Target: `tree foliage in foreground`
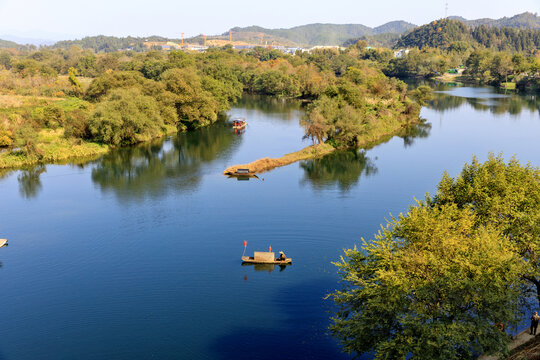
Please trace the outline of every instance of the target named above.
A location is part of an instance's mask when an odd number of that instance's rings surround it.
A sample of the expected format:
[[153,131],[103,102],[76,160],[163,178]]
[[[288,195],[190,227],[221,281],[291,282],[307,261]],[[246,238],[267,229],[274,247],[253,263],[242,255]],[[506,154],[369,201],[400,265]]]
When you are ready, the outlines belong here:
[[458,177],[454,179],[445,174],[438,186],[438,192],[430,202],[430,206],[435,207],[444,206],[448,204],[456,204],[459,208],[469,210],[475,213],[476,226],[492,226],[496,227],[515,244],[518,252],[529,264],[526,271],[523,275],[534,287],[540,304],[540,168],[529,165],[523,166],[513,157],[506,165],[502,156],[495,156],[491,154],[485,163],[480,163],[475,157],[471,164],[466,164]]
[[445,174],[439,185],[437,194],[410,208],[408,213],[392,220],[371,242],[364,242],[362,249],[346,250],[339,267],[343,288],[330,295],[339,307],[330,330],[342,341],[345,351],[358,354],[374,352],[377,359],[404,359],[409,357],[421,359],[472,359],[481,353],[506,352],[507,334],[499,330],[500,323],[507,327],[517,324],[522,317],[523,304],[529,300],[531,285],[540,285],[540,274],[537,257],[540,237],[540,169],[521,165],[513,158],[506,164],[501,156],[491,154],[484,164],[475,159],[464,167],[462,173],[454,179]]
[[451,204],[436,210],[421,204],[390,224],[376,236],[373,242],[364,244],[362,250],[347,250],[339,266],[344,288],[330,295],[340,308],[330,329],[341,341],[346,352],[360,354],[373,351],[378,359],[406,359],[408,353],[415,359],[471,359],[483,352],[504,351],[508,338],[495,324],[515,325],[519,319],[519,276],[523,270],[523,263],[514,251],[513,245],[494,228],[475,227],[475,214]]

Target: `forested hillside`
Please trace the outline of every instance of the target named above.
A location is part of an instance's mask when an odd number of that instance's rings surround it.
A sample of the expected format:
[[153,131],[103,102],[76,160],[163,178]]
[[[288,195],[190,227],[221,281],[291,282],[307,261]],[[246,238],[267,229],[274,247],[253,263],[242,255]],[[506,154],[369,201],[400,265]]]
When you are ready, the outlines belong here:
[[133,49],[131,50],[140,51],[145,49],[144,42],[149,41],[168,41],[167,38],[157,36],[143,37],[119,37],[99,35],[100,36],[85,37],[79,40],[67,40],[58,42],[51,47],[56,48],[68,49],[74,46],[77,46],[83,49],[91,49],[97,52],[114,52],[120,50]]
[[19,49],[24,47],[24,46],[12,41],[4,40],[0,39],[0,48],[10,48]]
[[476,47],[484,47],[499,50],[525,52],[532,53],[540,48],[540,30],[524,29],[505,27],[500,28],[483,25],[475,28],[468,27],[462,22],[456,20],[442,19],[422,26],[415,29],[408,34],[400,38],[395,47],[416,47],[421,49],[427,47],[447,49],[452,46],[458,43],[465,43],[469,46]]
[[403,21],[393,21],[375,28],[371,28],[367,26],[359,24],[311,24],[295,27],[288,29],[268,29],[256,26],[242,28],[238,27],[232,29],[233,33],[238,34],[246,32],[253,32],[271,35],[286,39],[300,45],[340,45],[349,39],[386,33],[400,34],[409,31],[417,26]]
[[509,27],[525,29],[540,29],[540,16],[529,12],[525,12],[511,17],[504,17],[500,19],[490,19],[488,18],[472,20],[468,20],[462,17],[458,16],[452,16],[448,18],[452,20],[457,20],[462,22],[471,27],[477,27],[482,25],[486,25],[492,27]]

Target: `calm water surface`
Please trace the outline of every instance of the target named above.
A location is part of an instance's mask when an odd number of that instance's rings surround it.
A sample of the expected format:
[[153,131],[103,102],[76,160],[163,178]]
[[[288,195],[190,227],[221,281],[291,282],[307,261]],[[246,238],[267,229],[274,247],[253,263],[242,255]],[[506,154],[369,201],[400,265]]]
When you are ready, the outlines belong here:
[[[427,192],[433,192],[444,170],[454,176],[475,154],[483,161],[491,150],[540,167],[540,103],[536,97],[498,94],[488,88],[438,87],[435,99],[421,112],[427,124],[367,151],[337,153],[319,160],[302,162],[262,174],[260,180],[238,181],[220,175],[227,166],[295,151],[309,144],[297,122],[303,111],[298,103],[246,97],[229,114],[246,118],[249,124],[244,134],[234,134],[226,121],[201,131],[118,151],[84,165],[49,165],[0,174],[0,236],[10,239],[9,247],[0,248],[0,359],[274,359],[277,352],[280,359],[348,359],[327,332],[332,304],[323,297],[338,286],[335,266],[330,263],[339,259],[343,249],[361,243],[361,237],[369,239],[390,214],[398,214]],[[294,258],[292,267],[258,268],[239,264],[245,240],[248,254],[268,247]]]

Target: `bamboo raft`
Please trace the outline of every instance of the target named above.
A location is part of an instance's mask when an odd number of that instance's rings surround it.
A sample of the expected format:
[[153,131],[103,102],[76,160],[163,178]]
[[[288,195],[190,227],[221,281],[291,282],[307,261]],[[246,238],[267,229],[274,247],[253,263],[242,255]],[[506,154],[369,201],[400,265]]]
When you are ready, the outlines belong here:
[[284,260],[278,260],[275,256],[275,252],[255,252],[253,257],[246,256],[242,256],[242,263],[259,264],[268,264],[287,265],[292,264],[292,258],[287,258]]

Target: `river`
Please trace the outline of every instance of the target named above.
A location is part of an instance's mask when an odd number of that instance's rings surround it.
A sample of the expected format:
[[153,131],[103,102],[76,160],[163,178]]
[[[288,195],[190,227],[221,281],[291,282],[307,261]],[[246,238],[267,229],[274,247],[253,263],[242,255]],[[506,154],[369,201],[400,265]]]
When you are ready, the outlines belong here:
[[[247,118],[248,126],[243,134],[235,134],[226,120],[203,130],[112,152],[100,159],[80,164],[50,165],[0,173],[0,237],[10,239],[7,247],[0,248],[0,360],[81,359],[349,359],[327,331],[333,303],[323,297],[338,287],[335,262],[345,249],[361,244],[361,238],[369,240],[391,214],[397,215],[427,192],[433,193],[445,169],[454,177],[474,155],[485,161],[490,151],[540,166],[540,101],[533,95],[505,95],[488,88],[437,86],[434,100],[421,110],[427,124],[411,130],[408,136],[396,137],[367,151],[335,153],[326,158],[293,164],[245,181],[225,177],[220,173],[230,165],[249,162],[265,156],[277,157],[309,145],[297,120],[304,114],[299,102],[245,96],[228,114]],[[242,266],[239,260],[247,240],[247,253],[272,247],[274,251],[284,250],[294,264],[285,268]]]

